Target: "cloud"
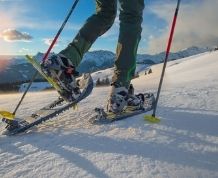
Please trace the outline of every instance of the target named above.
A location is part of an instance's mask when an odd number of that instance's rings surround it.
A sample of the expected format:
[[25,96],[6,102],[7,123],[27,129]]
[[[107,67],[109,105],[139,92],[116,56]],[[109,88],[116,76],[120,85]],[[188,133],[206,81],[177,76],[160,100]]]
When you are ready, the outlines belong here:
[[[178,17],[172,47],[172,51],[176,51],[195,45],[204,47],[209,46],[213,46],[218,45],[218,25],[217,21],[218,17],[218,13],[217,9],[218,5],[218,0],[213,0],[215,1],[210,1],[194,2],[186,4],[181,3],[180,11]],[[164,51],[166,47],[166,43],[168,39],[169,33],[176,4],[168,2],[164,4],[156,4],[149,8],[154,14],[168,23],[167,27],[163,29],[161,35],[153,38],[149,40],[148,49],[148,53],[154,53]]]
[[[46,30],[55,30],[57,31],[61,26],[63,22],[63,20],[54,20],[44,17],[43,21],[41,15],[39,16],[33,16],[31,13],[35,11],[34,7],[30,5],[23,0],[0,0],[1,3],[1,1],[6,3],[3,4],[9,4],[5,2],[9,2],[13,1],[13,3],[9,3],[11,4],[7,6],[11,7],[7,9],[4,5],[0,6],[0,13],[1,21],[0,30],[3,30],[7,28],[14,29],[18,29],[23,28],[21,29]],[[76,31],[78,31],[82,25],[82,24],[73,23],[69,21],[65,26],[65,30]],[[24,3],[20,2],[23,1]]]
[[30,42],[33,37],[27,33],[25,32],[21,32],[15,29],[8,29],[4,30],[1,34],[1,38],[2,38],[6,41],[10,42],[17,41]]
[[[54,30],[58,31],[62,24],[62,21],[57,21],[51,20],[39,21],[42,19],[34,19],[30,17],[31,18],[23,17],[19,19],[19,22],[14,22],[14,26],[16,26],[18,28],[24,28],[38,30]],[[68,22],[65,27],[64,29],[66,30],[73,31],[78,31],[80,29],[81,25],[82,24],[76,24]]]
[[[51,45],[51,44],[53,40],[52,38],[47,38],[43,39],[43,40],[46,45]],[[55,46],[56,46],[60,45],[58,44],[62,42],[59,40],[57,40],[55,44]]]
[[21,49],[17,52],[22,53],[26,53],[32,51],[26,48],[23,48]]

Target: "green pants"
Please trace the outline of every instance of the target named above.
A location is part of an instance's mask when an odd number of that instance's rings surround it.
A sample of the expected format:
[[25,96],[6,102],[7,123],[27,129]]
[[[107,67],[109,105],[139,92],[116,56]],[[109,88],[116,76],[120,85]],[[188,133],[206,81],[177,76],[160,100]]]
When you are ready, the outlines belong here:
[[[120,23],[119,36],[117,46],[115,64],[115,69],[114,74],[112,79],[112,83],[116,83],[122,86],[128,87],[131,80],[134,75],[136,66],[136,57],[138,46],[141,36],[141,32],[142,30],[141,25],[143,18],[144,0],[119,0],[120,6],[120,12],[119,17]],[[96,0],[96,13],[89,17],[72,42],[68,46],[67,48],[60,52],[70,59],[75,66],[79,65],[84,55],[99,36],[103,35],[108,29],[112,26],[116,16],[117,8],[117,0]]]

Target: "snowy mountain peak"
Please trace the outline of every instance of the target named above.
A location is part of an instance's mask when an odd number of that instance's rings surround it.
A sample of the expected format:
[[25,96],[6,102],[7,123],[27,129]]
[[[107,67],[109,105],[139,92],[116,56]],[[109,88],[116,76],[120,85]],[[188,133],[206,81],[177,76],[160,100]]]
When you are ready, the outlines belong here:
[[[0,76],[0,83],[6,83],[18,81],[20,82],[25,81],[29,78],[32,74],[33,69],[32,68],[24,58],[26,57],[22,56],[7,56],[7,58],[4,56],[0,56],[0,61],[1,66],[5,66],[6,67],[1,67]],[[77,69],[80,73],[89,72],[93,72],[108,68],[113,67],[115,58],[115,54],[112,52],[104,50],[100,50],[98,51],[94,51],[88,52],[85,54],[83,59],[81,63]],[[210,50],[209,48],[190,47],[184,50],[180,51],[176,53],[171,53],[169,57],[169,60],[174,60],[186,57],[204,52]],[[161,53],[155,55],[141,54],[140,53],[137,57],[137,63],[139,64],[148,65],[152,65],[156,63],[159,63],[164,60],[165,54],[164,52]],[[39,52],[34,56],[34,57],[40,61],[41,61],[44,55],[43,53]],[[54,53],[49,54],[53,56]]]
[[115,58],[115,54],[113,52],[104,50],[97,50],[99,51],[95,51],[89,52],[85,54],[82,62],[86,62],[91,60],[95,62],[97,66],[101,66],[101,65],[109,60],[115,61],[114,60]]
[[[39,61],[42,61],[43,57],[44,57],[45,53],[38,52],[38,53],[33,57]],[[53,52],[48,55],[51,56],[55,54],[54,52]]]

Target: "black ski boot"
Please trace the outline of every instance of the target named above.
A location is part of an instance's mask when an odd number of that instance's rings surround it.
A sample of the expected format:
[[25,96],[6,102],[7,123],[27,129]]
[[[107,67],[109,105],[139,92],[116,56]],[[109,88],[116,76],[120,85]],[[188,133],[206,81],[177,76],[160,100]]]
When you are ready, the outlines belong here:
[[53,55],[46,60],[45,63],[41,64],[42,70],[44,73],[53,79],[61,86],[64,91],[65,92],[59,94],[63,97],[63,99],[70,102],[73,101],[80,96],[81,92],[77,82],[75,78],[79,76],[79,73],[77,72],[75,67],[68,58],[61,54],[56,54],[58,55]]

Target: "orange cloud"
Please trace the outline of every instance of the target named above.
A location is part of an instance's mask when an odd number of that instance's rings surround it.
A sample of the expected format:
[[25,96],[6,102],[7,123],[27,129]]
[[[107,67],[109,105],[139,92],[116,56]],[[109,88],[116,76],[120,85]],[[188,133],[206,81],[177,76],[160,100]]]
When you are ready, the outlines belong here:
[[2,38],[6,41],[12,42],[13,41],[20,41],[29,42],[33,37],[29,35],[29,34],[25,32],[21,32],[17,30],[13,29],[7,29],[3,31],[1,35]]

